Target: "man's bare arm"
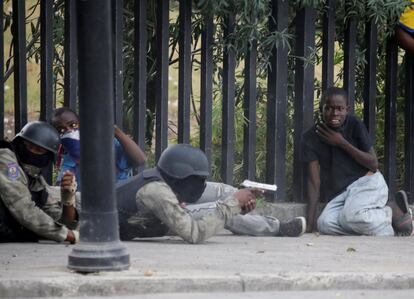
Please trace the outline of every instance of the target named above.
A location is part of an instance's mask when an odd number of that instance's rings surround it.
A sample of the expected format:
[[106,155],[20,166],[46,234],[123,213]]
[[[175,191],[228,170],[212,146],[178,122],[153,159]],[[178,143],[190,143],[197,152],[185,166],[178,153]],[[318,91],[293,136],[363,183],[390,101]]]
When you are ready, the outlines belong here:
[[331,145],[336,146],[342,149],[350,155],[356,162],[372,171],[376,171],[378,168],[378,160],[374,150],[372,147],[368,152],[363,151],[353,146],[350,142],[345,139],[341,133],[333,130],[324,124],[317,124],[316,132],[321,139],[326,143]]
[[412,54],[414,54],[414,38],[407,32],[403,29],[397,26],[395,30],[395,36],[397,41],[400,46],[400,47],[409,52]]
[[142,165],[146,163],[147,158],[145,154],[137,144],[127,135],[120,129],[116,126],[114,126],[114,132],[115,136],[119,142],[120,142],[124,149],[128,157],[137,165]]

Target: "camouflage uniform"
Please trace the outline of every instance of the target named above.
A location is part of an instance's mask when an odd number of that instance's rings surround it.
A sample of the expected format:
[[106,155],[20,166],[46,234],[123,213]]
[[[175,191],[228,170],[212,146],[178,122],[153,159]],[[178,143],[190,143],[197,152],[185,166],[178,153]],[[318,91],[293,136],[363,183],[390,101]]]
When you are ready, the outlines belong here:
[[237,199],[232,195],[237,189],[224,184],[214,183],[207,183],[207,187],[200,200],[201,204],[188,205],[184,209],[180,205],[176,196],[168,185],[162,181],[156,181],[145,184],[136,194],[137,212],[126,217],[127,211],[120,211],[120,234],[122,239],[127,240],[137,237],[149,237],[164,236],[168,231],[179,236],[189,243],[200,243],[217,233],[225,227],[235,233],[253,235],[277,235],[279,228],[279,221],[275,218],[256,215],[240,215],[241,209]]
[[[2,213],[0,221],[0,241],[24,241],[19,234],[20,231],[25,231],[24,228],[35,234],[31,237],[38,237],[58,241],[65,241],[69,229],[57,221],[61,218],[62,210],[62,205],[60,202],[60,187],[50,187],[40,174],[30,185],[30,191],[28,184],[28,178],[18,163],[17,159],[13,151],[7,148],[0,148],[0,194],[1,204],[7,209],[2,209]],[[32,199],[31,191],[40,191],[46,189],[48,196],[45,204],[40,209]],[[15,228],[6,227],[6,216],[8,221],[12,221],[16,224],[21,226],[16,232]]]
[[[227,221],[224,228],[228,229],[235,234],[257,236],[275,236],[279,235],[280,221],[272,216],[264,216],[256,214],[253,212],[243,215],[241,214],[237,214]],[[228,197],[233,195],[238,189],[232,186],[222,183],[208,182],[205,190],[200,199],[195,204],[187,205],[186,210],[192,214],[195,218],[201,217],[210,210],[215,209],[217,201],[223,200]]]

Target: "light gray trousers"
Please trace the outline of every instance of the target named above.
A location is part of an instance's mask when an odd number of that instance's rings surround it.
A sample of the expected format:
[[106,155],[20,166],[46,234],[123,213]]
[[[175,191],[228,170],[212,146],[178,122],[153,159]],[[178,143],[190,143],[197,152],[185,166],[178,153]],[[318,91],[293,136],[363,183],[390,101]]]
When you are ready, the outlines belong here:
[[[255,214],[250,213],[245,215],[236,215],[227,223],[225,228],[236,234],[256,236],[276,236],[279,232],[279,220],[275,218],[268,216],[255,215]],[[219,183],[208,182],[205,190],[200,199],[195,204],[187,205],[186,207],[187,211],[197,218],[200,217],[209,211],[216,208],[215,201],[223,199],[237,191],[237,189],[231,186],[225,184]]]
[[328,203],[322,212],[317,222],[318,229],[320,233],[331,235],[362,235],[385,236],[394,236],[394,231],[391,224],[392,216],[392,211],[390,207],[386,206],[388,199],[388,187],[381,173],[378,171],[370,176],[364,176],[360,178],[347,187],[345,191],[337,196]]

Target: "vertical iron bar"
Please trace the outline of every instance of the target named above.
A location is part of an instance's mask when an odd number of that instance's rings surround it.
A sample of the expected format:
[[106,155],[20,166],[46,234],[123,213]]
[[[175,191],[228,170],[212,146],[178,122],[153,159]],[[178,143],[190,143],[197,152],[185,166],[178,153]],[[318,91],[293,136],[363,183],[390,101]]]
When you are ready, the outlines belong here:
[[77,42],[77,24],[76,9],[77,1],[65,0],[64,17],[64,50],[65,48],[64,55],[64,106],[72,109],[76,111],[77,109],[77,99],[78,77],[78,65]]
[[[5,134],[4,131],[5,102],[4,91],[4,83],[5,85],[4,78],[4,38],[3,31],[4,33],[3,18],[3,13],[1,13],[0,16],[0,70],[0,139],[4,139]],[[5,2],[1,0],[0,4],[3,9],[3,2]]]
[[[344,41],[344,89],[347,91],[349,102],[350,109],[353,113],[355,104],[355,76],[356,56],[355,52],[356,46],[356,35],[357,37],[356,28],[356,23],[355,18],[351,16],[346,23]],[[350,5],[345,6],[349,9]],[[347,0],[347,4],[350,2]]]
[[179,11],[179,86],[178,90],[179,94],[178,101],[178,143],[189,143],[190,139],[190,102],[192,78],[191,69],[191,25],[192,1],[180,0]]
[[386,57],[386,67],[385,90],[385,116],[384,149],[385,153],[384,168],[384,173],[388,186],[390,196],[396,192],[396,135],[397,91],[398,51],[398,46],[394,38],[389,38],[387,42]]
[[[40,7],[40,18],[41,32],[40,36],[41,48],[41,62],[40,85],[41,89],[40,106],[40,120],[47,121],[51,121],[53,110],[55,106],[53,70],[53,57],[54,53],[53,42],[53,17],[54,15],[53,0],[46,0],[41,2]],[[43,172],[45,178],[48,183],[52,185],[52,177],[53,166],[49,165],[48,169]]]
[[[295,92],[294,115],[294,148],[293,195],[295,200],[303,201],[305,193],[305,168],[302,161],[302,136],[305,131],[312,126],[313,122],[314,80],[314,65],[305,63],[302,59],[296,59],[295,72]],[[297,12],[296,21],[296,31],[295,56],[300,57],[308,57],[315,44],[315,9],[310,7],[305,7]]]
[[326,11],[323,16],[323,30],[322,43],[323,47],[322,62],[322,92],[333,85],[334,75],[334,60],[335,38],[335,16],[336,0],[327,0]]
[[405,129],[405,154],[404,158],[405,162],[405,181],[404,183],[405,187],[404,189],[412,195],[409,197],[412,204],[414,196],[414,56],[406,52],[405,61]]
[[243,155],[243,166],[244,178],[255,180],[256,164],[256,99],[257,93],[256,86],[257,44],[257,40],[250,40],[250,47],[247,51],[245,62],[245,81],[244,100],[243,104],[245,121],[244,126]]
[[168,37],[169,31],[169,0],[158,0],[157,3],[156,37],[158,46],[156,50],[156,134],[155,157],[157,162],[161,154],[168,144],[168,75],[169,59],[168,55],[169,49]]
[[53,56],[54,52],[53,43],[53,18],[54,14],[53,5],[53,0],[46,0],[41,2],[40,8],[41,28],[41,77],[40,81],[41,87],[41,100],[40,119],[44,121],[49,121],[52,116],[53,110],[55,106],[55,101],[53,89],[54,84],[53,75]]
[[[274,47],[270,58],[270,65],[268,71],[267,129],[266,148],[266,182],[270,184],[277,184],[278,188],[276,193],[271,195],[271,201],[286,199],[286,138],[287,124],[286,120],[287,104],[288,63],[288,48],[280,45],[278,48]],[[269,20],[269,28],[270,32],[282,32],[288,28],[288,1],[272,0],[272,14]]]
[[15,122],[15,133],[18,133],[27,122],[27,84],[26,61],[26,40],[25,17],[25,1],[13,0],[12,4],[13,10],[13,23],[12,27],[14,58],[14,100]]
[[366,47],[365,58],[367,62],[365,67],[364,78],[364,119],[363,119],[373,143],[375,143],[375,126],[376,90],[376,75],[377,53],[377,26],[373,20],[366,22],[365,37]]
[[118,127],[122,129],[123,125],[123,51],[122,53],[123,45],[123,32],[124,28],[123,15],[123,8],[124,0],[112,0],[113,25],[114,57],[114,118],[114,122]]
[[[224,183],[232,185],[233,183],[234,150],[234,124],[235,102],[235,68],[236,60],[234,50],[226,46],[223,51],[223,90],[222,113],[222,145],[221,178]],[[224,26],[224,38],[228,39],[230,35],[234,32],[234,16],[231,15],[226,18]]]
[[212,127],[212,88],[213,66],[213,51],[212,47],[213,41],[213,35],[214,25],[212,16],[205,15],[202,35],[201,52],[201,79],[200,102],[200,147],[206,154],[210,163],[211,168]]
[[133,126],[134,138],[138,145],[145,151],[146,112],[147,82],[147,6],[147,0],[134,1],[135,8],[134,15],[135,16],[134,33],[134,47],[135,51],[134,56],[134,101]]
[[129,255],[125,247],[119,240],[118,215],[116,207],[116,196],[114,188],[115,181],[113,136],[113,98],[114,94],[113,65],[113,31],[111,13],[111,0],[84,0],[78,2],[78,21],[79,29],[82,33],[79,37],[79,70],[80,122],[84,124],[80,132],[81,148],[81,159],[82,207],[80,217],[80,241],[69,254],[68,267],[76,271],[87,272],[122,270],[129,268]]

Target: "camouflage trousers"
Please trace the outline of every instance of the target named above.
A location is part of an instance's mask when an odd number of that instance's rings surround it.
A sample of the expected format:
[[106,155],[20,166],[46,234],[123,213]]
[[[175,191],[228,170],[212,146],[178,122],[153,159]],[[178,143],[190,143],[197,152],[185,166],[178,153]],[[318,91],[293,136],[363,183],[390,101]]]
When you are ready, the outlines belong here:
[[26,229],[17,222],[8,210],[0,198],[0,243],[7,242],[33,242],[38,240],[38,237],[32,232]]
[[[226,224],[225,228],[229,230],[235,234],[257,236],[276,236],[279,232],[279,220],[273,217],[257,215],[252,213],[244,215],[236,215]],[[195,204],[187,205],[186,210],[196,218],[202,217],[203,215],[216,208],[216,201],[224,199],[238,190],[230,185],[219,183],[208,182],[205,190],[200,199]]]

